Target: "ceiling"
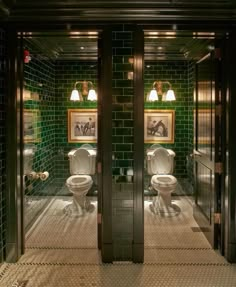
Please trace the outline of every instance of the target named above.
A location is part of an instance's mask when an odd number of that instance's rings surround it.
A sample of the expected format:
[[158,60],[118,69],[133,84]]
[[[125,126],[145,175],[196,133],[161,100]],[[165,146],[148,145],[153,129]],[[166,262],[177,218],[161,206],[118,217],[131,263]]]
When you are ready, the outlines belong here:
[[53,34],[49,35],[33,35],[24,37],[24,46],[26,47],[29,45],[31,48],[31,55],[44,56],[48,57],[54,60],[76,60],[97,61],[97,52],[98,54],[97,46],[98,32],[88,32],[86,33],[74,32],[69,35],[58,35]]
[[153,1],[145,0],[131,0],[127,1],[113,0],[105,0],[101,1],[91,0],[82,0],[78,1],[74,0],[44,0],[40,1],[28,0],[0,0],[0,16],[8,21],[31,21],[36,22],[44,20],[50,22],[57,20],[62,21],[92,21],[149,21],[170,20],[174,21],[183,20],[195,21],[198,20],[214,20],[219,21],[236,20],[236,0],[190,0],[159,0]]
[[[159,60],[193,60],[197,61],[210,52],[214,47],[214,41],[215,37],[214,33],[198,32],[187,32],[175,31],[144,31],[145,42],[144,46],[145,54],[144,56],[146,61]],[[65,34],[57,33],[28,33],[24,37],[24,46],[27,47],[27,46],[31,47],[31,55],[48,57],[54,60],[74,60],[97,61],[98,53],[97,45],[99,36],[98,32],[91,31],[89,32],[69,32]]]
[[192,60],[197,61],[214,49],[214,41],[215,37],[214,33],[204,32],[195,32],[167,31],[147,31],[144,33],[145,37],[145,60]]

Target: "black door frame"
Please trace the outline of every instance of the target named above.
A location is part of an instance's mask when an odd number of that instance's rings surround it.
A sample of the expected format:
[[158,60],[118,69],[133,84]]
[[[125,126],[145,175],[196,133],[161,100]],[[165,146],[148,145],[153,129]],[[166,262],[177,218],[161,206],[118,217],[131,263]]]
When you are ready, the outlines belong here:
[[[17,132],[21,132],[18,126],[17,113],[20,95],[17,95],[17,79],[16,75],[17,45],[17,31],[27,31],[29,28],[29,23],[20,25],[12,23],[6,26],[8,40],[7,42],[8,50],[7,69],[8,67],[7,84],[7,91],[8,95],[7,108],[7,168],[6,173],[7,179],[6,202],[7,207],[6,216],[6,261],[11,262],[16,262],[20,257],[23,251],[22,242],[20,237],[21,223],[21,214],[22,210],[21,201],[20,186],[23,181],[22,172],[23,168],[20,164],[22,156],[18,151],[21,144],[17,139]],[[232,262],[236,262],[236,226],[235,222],[236,214],[236,194],[232,191],[236,184],[236,178],[234,175],[236,171],[236,131],[234,125],[234,117],[236,105],[236,98],[232,95],[236,95],[236,83],[234,77],[234,69],[236,62],[236,57],[233,55],[236,48],[236,29],[228,25],[225,26],[214,23],[207,25],[194,25],[189,22],[182,23],[177,24],[179,30],[194,31],[214,31],[219,27],[221,31],[229,32],[229,43],[226,47],[224,55],[224,71],[228,74],[224,78],[223,86],[226,104],[226,112],[225,120],[228,124],[228,139],[225,144],[225,150],[228,154],[228,165],[225,166],[228,186],[225,190],[225,194],[222,204],[225,211],[222,215],[223,223],[225,226],[225,243],[224,247],[226,259]],[[101,170],[103,184],[103,208],[101,216],[101,233],[104,233],[104,248],[107,258],[104,254],[104,262],[112,262],[112,226],[111,215],[112,209],[111,188],[111,177],[108,166],[111,165],[111,155],[107,156],[103,154],[99,157],[98,171]],[[134,235],[134,251],[137,245],[141,248],[134,257],[134,261],[142,262],[143,228],[143,190],[139,188],[134,193]],[[155,30],[165,29],[172,30],[172,24],[168,24],[164,21],[158,25],[135,25],[138,26],[136,39],[139,39],[143,44],[144,39],[141,35],[144,29]],[[31,25],[31,30],[66,30],[67,24],[44,23],[43,25]],[[111,71],[111,44],[107,45],[111,40],[111,32],[106,32],[103,44],[107,49],[108,55],[104,55],[104,61],[108,56],[107,65],[108,70]],[[139,81],[142,81],[142,68],[138,68],[140,65],[139,60],[136,62],[135,77],[135,95],[144,92],[138,89]],[[101,81],[107,101],[111,99],[112,93],[109,80],[103,75]],[[143,177],[141,162],[137,161],[135,165],[136,178],[135,181],[135,186],[143,182],[139,179]],[[108,31],[107,26],[99,25],[95,25],[90,26],[85,24],[83,25],[73,26],[73,30],[82,28]],[[139,43],[135,39],[135,47],[137,55],[141,52],[138,47]],[[139,114],[138,115],[139,108],[135,107],[135,114],[134,121],[138,120]],[[108,103],[102,105],[105,112],[109,111]],[[141,136],[137,136],[135,140],[135,147],[141,138]],[[107,144],[108,152],[111,148],[104,139],[104,144]],[[102,124],[106,124],[103,116]],[[136,219],[141,217],[141,222]],[[16,181],[19,175],[20,181]],[[139,130],[135,127],[137,134]],[[107,141],[109,141],[109,137],[107,134]],[[112,76],[108,77],[111,81]],[[141,124],[142,118],[138,124]],[[21,177],[19,172],[21,169]]]
[[133,207],[134,205],[133,216],[133,249],[132,254],[133,258],[133,262],[138,263],[142,263],[144,259],[144,191],[144,127],[144,98],[143,94],[144,88],[144,80],[143,76],[144,66],[144,35],[143,30],[139,27],[137,25],[134,31],[134,104],[134,168],[134,199]]
[[229,33],[224,53],[224,57],[225,67],[223,70],[226,74],[224,75],[225,79],[225,83],[224,83],[226,107],[225,112],[225,118],[227,130],[226,129],[225,150],[225,180],[225,195],[224,199],[225,205],[225,250],[225,255],[228,261],[234,263],[236,262],[236,195],[235,191],[236,183],[236,148],[235,150],[236,142],[235,115],[236,105],[236,85],[234,69],[236,62],[235,52],[236,46],[236,28],[234,27]]
[[[220,185],[221,193],[221,202],[219,206],[221,214],[221,223],[220,236],[221,240],[219,248],[221,252],[229,262],[236,262],[236,203],[236,195],[232,187],[236,186],[236,178],[234,174],[236,171],[236,141],[236,130],[234,127],[234,118],[236,106],[236,98],[232,95],[236,95],[236,83],[234,77],[234,68],[236,64],[236,57],[233,55],[236,48],[236,29],[227,24],[219,26],[217,23],[199,24],[194,24],[190,22],[181,22],[175,23],[178,30],[187,31],[195,31],[218,32],[225,35],[225,39],[229,39],[227,43],[221,47],[221,75],[222,79],[221,83],[222,111],[221,121],[222,137],[222,148],[221,159],[223,163],[223,172],[220,179],[217,180]],[[144,226],[141,227],[140,224],[144,224],[143,220],[135,221],[135,217],[140,218],[140,209],[142,205],[143,197],[143,191],[136,184],[134,195],[134,239],[144,240]],[[142,43],[144,44],[143,30],[149,30],[151,31],[172,30],[174,26],[163,21],[163,23],[156,24],[146,24],[136,25],[139,27],[136,31],[138,41],[135,41],[135,50],[137,54],[144,47],[136,48]],[[137,69],[134,71],[140,74],[134,76],[135,94],[135,98],[141,97],[140,92],[143,85],[137,82],[143,80],[143,69]],[[139,123],[144,120],[139,118],[141,113],[141,105],[143,110],[144,103],[136,98],[135,104],[140,104],[140,108],[134,107],[134,122]],[[141,162],[137,161],[136,166],[137,177],[143,177],[143,172],[141,166]],[[139,144],[142,145],[141,136],[136,136],[135,148],[138,148],[138,140],[140,140]],[[142,187],[143,182],[136,179],[135,184],[139,183]],[[140,154],[144,154],[143,153],[140,146]],[[140,251],[139,256],[143,256]],[[136,224],[140,225],[137,228]],[[142,243],[144,247],[144,241]],[[228,126],[228,131],[226,130]]]
[[[193,215],[196,221],[201,228],[203,233],[211,245],[213,249],[218,249],[218,239],[221,240],[217,236],[219,225],[214,223],[214,216],[216,213],[218,208],[217,203],[220,203],[220,199],[218,202],[219,184],[219,174],[215,170],[215,163],[219,161],[219,127],[218,114],[215,113],[216,109],[219,104],[219,81],[218,68],[216,64],[218,60],[215,55],[216,53],[216,49],[206,55],[195,64],[195,78],[196,100],[195,104],[196,122],[195,131],[194,156],[193,155],[194,163],[195,191],[195,203],[193,209]],[[199,133],[198,126],[199,119],[198,114],[200,107],[198,96],[199,91],[198,86],[199,80],[202,76],[200,73],[202,64],[204,65],[205,69],[207,64],[208,74],[209,78],[203,78],[210,83],[208,89],[209,99],[209,105],[208,110],[210,110],[211,126],[215,124],[211,131],[215,131],[215,135],[210,133],[209,140],[210,155],[206,155],[200,151],[200,147],[198,137]],[[201,185],[198,184],[198,171],[202,168],[209,171],[212,174],[208,188],[201,192]],[[208,213],[207,215],[201,204],[199,204],[200,193],[205,193],[204,199],[208,200],[209,206]],[[213,98],[213,93],[216,96]],[[214,152],[212,155],[212,148]]]
[[[7,180],[6,201],[6,254],[5,258],[7,262],[17,262],[24,252],[25,246],[24,239],[25,235],[24,226],[24,212],[23,173],[23,118],[21,113],[23,105],[23,87],[19,86],[22,82],[23,72],[23,61],[19,61],[19,50],[22,50],[22,39],[18,34],[29,31],[29,25],[20,25],[10,24],[7,29],[7,72],[7,92],[8,96],[7,107],[7,165],[6,176]],[[94,30],[98,31],[100,36],[99,43],[100,52],[99,67],[100,71],[98,87],[98,124],[99,128],[98,137],[98,143],[101,147],[98,153],[97,166],[99,192],[98,197],[99,202],[98,207],[98,243],[98,248],[101,249],[102,262],[112,262],[113,249],[112,244],[112,203],[111,182],[112,176],[109,176],[112,156],[108,157],[109,149],[111,150],[111,135],[106,131],[112,130],[110,127],[111,120],[108,120],[110,107],[109,104],[112,98],[112,61],[111,38],[111,31],[102,25],[78,25],[72,30]],[[60,24],[56,25],[44,24],[46,25],[31,25],[30,31],[43,32],[65,32],[65,25]]]
[[22,91],[18,79],[17,71],[21,71],[23,67],[22,66],[17,59],[18,52],[17,47],[21,45],[21,41],[18,40],[16,28],[13,26],[9,26],[7,30],[7,95],[8,95],[7,99],[6,134],[7,134],[6,143],[7,147],[6,152],[6,262],[16,262],[24,252],[24,241],[22,234],[24,228],[23,213],[24,215],[23,206],[23,175],[23,168],[22,153],[23,145],[22,138],[23,140],[22,115],[18,111],[22,109]]
[[102,253],[102,261],[105,263],[111,263],[113,260],[112,228],[112,168],[111,170],[112,162],[112,91],[112,33],[110,27],[102,31],[101,46],[101,61],[103,61],[101,67],[100,84],[99,93],[101,98],[98,104],[98,119],[101,133],[98,136],[98,143],[100,146],[100,154],[98,154],[97,170],[99,190],[103,191],[99,194],[100,201],[100,206],[98,209],[98,224],[99,228],[97,232],[101,233],[101,241],[100,245]]

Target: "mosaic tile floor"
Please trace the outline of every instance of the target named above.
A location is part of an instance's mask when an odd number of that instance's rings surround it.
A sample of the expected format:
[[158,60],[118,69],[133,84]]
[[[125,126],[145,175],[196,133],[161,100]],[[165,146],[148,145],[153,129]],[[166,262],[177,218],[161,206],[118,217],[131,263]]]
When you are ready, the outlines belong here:
[[91,202],[94,207],[93,211],[87,214],[80,220],[76,217],[69,217],[64,213],[64,208],[70,204],[72,200],[72,197],[65,196],[63,197],[59,197],[49,205],[47,209],[41,217],[31,229],[28,233],[26,239],[26,248],[32,247],[49,248],[96,248],[97,244],[97,231],[96,233],[97,225],[97,204],[96,200],[91,199]]
[[[134,264],[127,262],[116,262],[112,264],[101,264],[100,256],[96,246],[96,204],[94,200],[95,210],[78,223],[74,218],[67,218],[63,212],[63,207],[69,203],[68,198],[61,197],[51,204],[38,222],[27,235],[26,252],[16,264],[3,264],[0,268],[0,287],[60,287],[64,286],[79,287],[83,286],[110,287],[151,287],[160,286],[165,287],[169,286],[180,287],[236,287],[236,265],[232,265],[226,262],[224,258],[211,248],[206,240],[200,232],[193,232],[191,228],[197,226],[192,216],[191,200],[187,197],[176,197],[173,202],[182,210],[177,216],[165,217],[153,214],[150,209],[151,199],[145,201],[145,264]],[[79,227],[81,231],[79,235],[75,232]]]

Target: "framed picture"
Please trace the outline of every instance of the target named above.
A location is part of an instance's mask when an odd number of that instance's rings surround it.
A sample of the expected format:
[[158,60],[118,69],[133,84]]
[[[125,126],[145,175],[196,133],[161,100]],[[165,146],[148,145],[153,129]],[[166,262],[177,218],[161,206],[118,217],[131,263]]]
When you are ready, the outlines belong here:
[[23,120],[24,130],[24,142],[31,143],[36,142],[40,142],[41,140],[41,128],[40,111],[37,109],[24,109],[24,116]]
[[175,111],[173,110],[152,110],[146,109],[144,112],[144,142],[147,143],[174,143],[174,133],[175,129],[174,125],[175,119]]
[[96,142],[97,140],[97,110],[95,109],[69,109],[68,112],[68,142]]

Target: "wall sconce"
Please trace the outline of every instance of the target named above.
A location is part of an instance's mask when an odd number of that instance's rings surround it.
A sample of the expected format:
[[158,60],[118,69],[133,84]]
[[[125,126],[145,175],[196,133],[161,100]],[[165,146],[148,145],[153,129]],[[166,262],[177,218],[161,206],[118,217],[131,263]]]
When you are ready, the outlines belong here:
[[[153,88],[150,93],[147,97],[147,101],[157,101],[159,100],[158,96],[162,96],[162,101],[172,101],[176,100],[174,92],[172,89],[170,82],[166,81],[154,81],[153,86]],[[168,85],[168,89],[166,93],[164,92],[163,91],[163,87],[164,85]]]
[[[87,100],[92,101],[96,101],[97,99],[97,95],[95,90],[94,87],[93,83],[90,81],[76,81],[74,85],[74,88],[71,94],[70,100],[73,101],[81,101],[83,100],[83,96],[87,96]],[[78,85],[80,85],[81,91],[80,91],[75,87]]]

